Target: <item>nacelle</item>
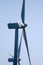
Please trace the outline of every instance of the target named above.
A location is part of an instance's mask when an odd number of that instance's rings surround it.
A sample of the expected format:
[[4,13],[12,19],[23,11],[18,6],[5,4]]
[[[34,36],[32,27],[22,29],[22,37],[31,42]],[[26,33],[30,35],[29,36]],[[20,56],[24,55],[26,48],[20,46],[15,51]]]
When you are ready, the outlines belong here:
[[27,27],[27,24],[23,24],[18,22],[19,23],[9,23],[8,26],[9,29],[18,29]]

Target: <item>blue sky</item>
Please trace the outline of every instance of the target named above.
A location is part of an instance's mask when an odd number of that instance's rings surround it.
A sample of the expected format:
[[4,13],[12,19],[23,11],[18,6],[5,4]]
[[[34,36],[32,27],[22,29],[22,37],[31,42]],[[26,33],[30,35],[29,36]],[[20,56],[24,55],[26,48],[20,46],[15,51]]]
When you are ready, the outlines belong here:
[[[28,25],[28,27],[26,29],[28,44],[30,52],[30,54],[32,65],[43,65],[43,0],[26,0],[26,6],[25,4],[26,8],[25,15],[26,13],[25,19],[25,23],[29,24]],[[14,39],[15,34],[15,30],[9,30],[7,26],[8,23],[11,22],[17,22],[17,20],[20,20],[21,22],[21,15],[22,1],[24,0],[0,0],[0,65],[6,65],[4,64],[8,65],[12,65],[12,63],[8,63],[8,57],[11,57],[7,54],[9,53],[13,55],[14,49],[13,51],[14,47],[14,41],[15,37]],[[24,39],[22,39],[22,44],[21,53],[20,58],[21,56],[21,65],[29,65],[28,58],[25,46]],[[19,40],[20,40],[21,33],[20,35],[20,33],[23,31],[19,30]]]

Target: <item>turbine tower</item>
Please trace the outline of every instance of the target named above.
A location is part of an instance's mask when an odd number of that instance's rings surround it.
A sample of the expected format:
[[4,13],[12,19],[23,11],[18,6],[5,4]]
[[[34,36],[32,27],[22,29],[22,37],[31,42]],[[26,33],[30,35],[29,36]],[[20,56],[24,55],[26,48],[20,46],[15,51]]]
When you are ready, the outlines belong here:
[[25,44],[27,52],[30,65],[31,65],[31,61],[30,58],[28,45],[27,40],[25,28],[27,27],[27,24],[25,24],[25,0],[23,0],[22,8],[21,12],[21,16],[22,22],[21,23],[17,22],[19,23],[8,23],[8,28],[11,29],[15,29],[15,39],[14,52],[14,57],[13,58],[9,58],[8,60],[9,62],[13,62],[13,65],[17,65],[17,61],[18,63],[18,65],[20,65],[20,59],[21,61],[20,56],[21,45],[22,39],[22,34],[21,37],[20,44],[18,48],[18,33],[19,33],[18,29],[22,29],[22,33],[25,41]]

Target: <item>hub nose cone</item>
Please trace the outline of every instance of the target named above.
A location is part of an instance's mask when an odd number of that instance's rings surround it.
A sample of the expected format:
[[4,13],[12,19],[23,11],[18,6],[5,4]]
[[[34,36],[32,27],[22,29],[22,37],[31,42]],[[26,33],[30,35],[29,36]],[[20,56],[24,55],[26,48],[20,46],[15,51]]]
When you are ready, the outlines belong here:
[[29,25],[25,24],[25,28],[26,27]]

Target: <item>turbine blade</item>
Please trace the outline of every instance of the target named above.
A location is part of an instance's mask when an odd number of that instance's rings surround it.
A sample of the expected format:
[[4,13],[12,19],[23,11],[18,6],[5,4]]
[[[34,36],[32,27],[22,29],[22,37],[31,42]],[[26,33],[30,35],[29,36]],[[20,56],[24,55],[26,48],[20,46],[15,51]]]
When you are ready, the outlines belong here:
[[20,62],[18,62],[18,65],[20,65]]
[[31,65],[30,55],[29,52],[27,40],[26,36],[26,32],[24,28],[23,30],[23,34],[25,42],[26,47],[29,60],[30,65]]
[[9,56],[14,57],[14,56],[8,53]]
[[23,0],[23,2],[21,14],[22,21],[24,24],[25,16],[25,0]]
[[22,36],[21,34],[20,44],[18,50],[18,59],[20,57],[21,45],[22,40]]

